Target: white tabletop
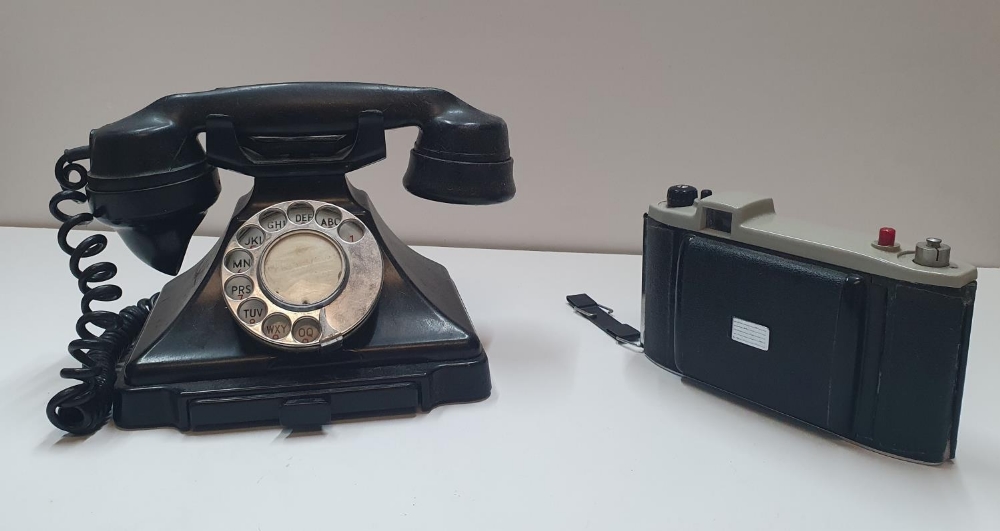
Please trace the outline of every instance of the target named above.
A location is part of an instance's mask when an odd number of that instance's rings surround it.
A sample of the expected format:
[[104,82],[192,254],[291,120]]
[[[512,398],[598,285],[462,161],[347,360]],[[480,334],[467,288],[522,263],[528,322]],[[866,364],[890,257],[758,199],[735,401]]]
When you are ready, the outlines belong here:
[[[1000,270],[981,270],[956,461],[937,467],[918,465],[880,455],[709,394],[652,365],[644,356],[619,346],[567,306],[564,296],[585,291],[611,308],[624,323],[639,324],[640,256],[435,248],[418,250],[449,268],[488,351],[494,388],[491,398],[479,403],[443,406],[414,416],[336,423],[315,434],[291,434],[278,428],[187,434],[171,429],[124,431],[109,425],[88,438],[65,437],[44,418],[48,397],[66,385],[57,372],[72,361],[65,352],[79,311],[79,295],[51,229],[0,229],[0,245],[6,257],[2,318],[8,339],[0,366],[0,460],[0,529],[290,529],[316,523],[327,529],[699,529],[848,529],[999,529],[1000,525],[1000,364]],[[106,256],[119,264],[128,303],[159,289],[167,278],[138,263],[114,235]],[[191,264],[210,248],[215,239],[195,238],[187,262]]]

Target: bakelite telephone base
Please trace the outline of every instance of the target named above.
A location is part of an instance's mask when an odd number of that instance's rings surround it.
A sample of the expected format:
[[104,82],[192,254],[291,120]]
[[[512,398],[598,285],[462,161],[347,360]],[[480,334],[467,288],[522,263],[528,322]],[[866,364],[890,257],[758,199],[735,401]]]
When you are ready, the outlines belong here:
[[[174,427],[184,431],[271,425],[302,427],[320,425],[336,419],[426,411],[440,404],[481,400],[490,396],[491,386],[487,357],[455,286],[445,268],[410,249],[387,228],[364,192],[351,186],[342,175],[257,180],[253,190],[241,200],[226,233],[213,250],[194,267],[166,284],[131,352],[117,372],[113,408],[115,424],[122,428]],[[305,353],[280,352],[245,334],[220,298],[224,244],[247,218],[273,204],[298,199],[311,199],[333,203],[358,217],[375,236],[383,255],[383,284],[377,305],[365,322],[340,343]]]

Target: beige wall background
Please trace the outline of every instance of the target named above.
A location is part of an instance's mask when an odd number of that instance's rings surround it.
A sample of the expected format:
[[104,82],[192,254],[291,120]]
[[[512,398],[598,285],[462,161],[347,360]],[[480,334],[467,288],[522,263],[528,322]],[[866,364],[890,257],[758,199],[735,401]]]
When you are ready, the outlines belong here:
[[[384,218],[411,244],[638,253],[641,249],[641,214],[674,183],[772,194],[780,214],[871,233],[884,224],[896,227],[903,242],[939,235],[954,246],[953,255],[983,266],[1000,266],[1000,1],[903,1],[607,2],[457,2],[132,1],[97,2],[0,2],[0,173],[6,188],[0,196],[0,225],[54,226],[46,202],[57,187],[51,172],[62,149],[86,143],[89,130],[134,112],[164,94],[235,85],[298,80],[349,80],[442,87],[509,122],[518,194],[510,203],[487,207],[445,206],[408,195],[400,183],[416,130],[390,131],[387,160],[351,175],[354,183],[370,192]],[[223,195],[201,229],[201,234],[219,234],[238,196],[250,188],[250,178],[225,173]]]

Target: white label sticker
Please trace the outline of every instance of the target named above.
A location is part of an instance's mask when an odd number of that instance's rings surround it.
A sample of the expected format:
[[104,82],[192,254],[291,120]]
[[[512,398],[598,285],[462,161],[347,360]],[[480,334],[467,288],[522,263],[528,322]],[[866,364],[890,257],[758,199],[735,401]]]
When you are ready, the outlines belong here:
[[769,346],[769,329],[765,326],[733,317],[732,322],[731,339],[740,343],[762,350],[767,351]]

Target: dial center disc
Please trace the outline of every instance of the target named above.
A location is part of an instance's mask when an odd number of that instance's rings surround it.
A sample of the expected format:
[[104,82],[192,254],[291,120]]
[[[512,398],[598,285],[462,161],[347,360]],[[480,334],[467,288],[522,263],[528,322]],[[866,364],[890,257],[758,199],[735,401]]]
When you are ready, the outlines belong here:
[[298,307],[307,307],[323,304],[337,292],[345,277],[345,264],[343,256],[336,244],[323,235],[312,232],[303,231],[289,233],[278,238],[266,251],[262,259],[260,272],[262,284],[273,297],[288,305]]

